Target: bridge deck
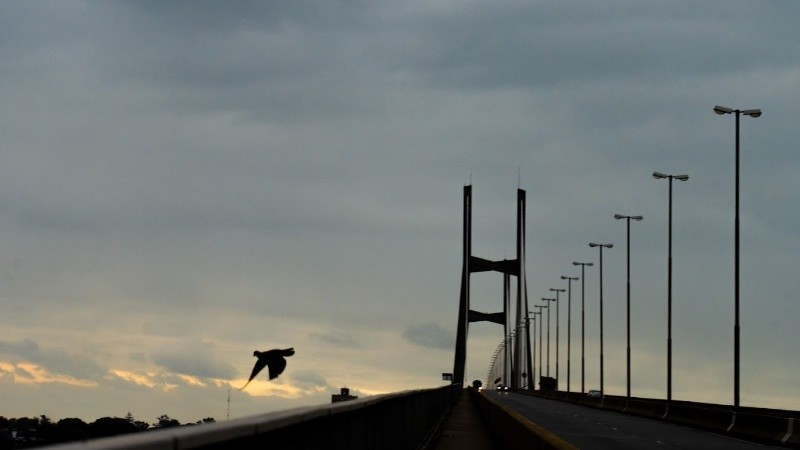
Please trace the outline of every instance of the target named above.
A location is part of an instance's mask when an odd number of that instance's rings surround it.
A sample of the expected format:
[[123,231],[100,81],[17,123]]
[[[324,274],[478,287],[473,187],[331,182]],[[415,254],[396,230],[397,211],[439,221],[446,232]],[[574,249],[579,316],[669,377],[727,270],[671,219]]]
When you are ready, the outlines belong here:
[[434,448],[438,450],[466,449],[483,450],[496,450],[500,448],[492,438],[480,415],[474,400],[467,392],[463,392],[459,397],[449,417],[443,425],[441,434]]

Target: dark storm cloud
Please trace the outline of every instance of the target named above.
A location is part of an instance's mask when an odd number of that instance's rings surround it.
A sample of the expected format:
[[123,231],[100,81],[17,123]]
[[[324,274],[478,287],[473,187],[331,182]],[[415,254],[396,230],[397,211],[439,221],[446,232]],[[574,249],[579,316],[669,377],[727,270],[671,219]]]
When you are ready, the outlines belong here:
[[311,370],[301,371],[293,372],[290,377],[293,384],[303,389],[327,388],[331,387],[325,378],[315,371]]
[[339,347],[354,349],[357,349],[362,347],[361,343],[354,339],[350,333],[338,333],[332,332],[330,333],[312,333],[310,336],[311,339],[328,344]]
[[60,347],[48,347],[42,348],[36,341],[29,339],[25,339],[17,341],[0,341],[0,353],[10,356],[18,362],[32,362],[40,365],[52,372],[90,379],[102,376],[106,371],[92,358],[86,355]]
[[213,353],[214,345],[204,342],[186,342],[182,344],[153,351],[151,355],[153,362],[164,367],[173,372],[204,378],[226,379],[234,377],[240,371],[235,369],[232,365],[216,357]]
[[402,335],[408,342],[421,347],[446,350],[454,348],[454,336],[449,332],[438,325],[433,323],[428,323],[407,328]]
[[[381,76],[387,77],[380,86],[390,87],[393,79],[431,83],[440,86],[468,86],[495,89],[505,86],[551,86],[578,80],[655,80],[750,68],[766,64],[776,67],[787,66],[787,59],[780,49],[789,47],[797,36],[788,14],[773,5],[755,7],[748,3],[722,8],[715,4],[673,3],[653,6],[632,2],[596,5],[579,2],[555,5],[512,3],[502,8],[479,2],[433,8],[398,6],[380,9],[363,5],[332,5],[310,1],[301,5],[247,4],[197,6],[190,2],[166,6],[135,3],[107,7],[118,13],[114,20],[120,39],[112,49],[128,48],[119,55],[121,64],[114,66],[126,75],[171,86],[202,87],[196,106],[217,107],[274,109],[292,117],[301,110],[323,112],[355,101],[349,94],[362,93]],[[327,92],[334,83],[344,95]],[[238,95],[246,91],[262,93],[255,96]],[[126,66],[122,56],[137,63]],[[769,19],[772,27],[760,26]]]
[[344,4],[295,2],[280,4],[272,2],[198,5],[192,2],[165,5],[134,2],[100,5],[99,9],[109,17],[111,31],[104,26],[93,25],[90,30],[112,38],[92,41],[107,63],[97,69],[120,88],[133,92],[150,90],[169,91],[156,101],[164,107],[184,113],[221,111],[244,112],[255,117],[284,122],[310,116],[323,117],[330,113],[357,110],[365,106],[358,93],[363,84],[358,48],[342,30],[359,28],[359,24],[366,22],[370,8],[355,2]]
[[[797,34],[790,15],[785,16],[784,5],[757,5],[740,1],[738,5],[698,4],[691,2],[672,2],[668,4],[644,5],[639,2],[592,3],[573,1],[548,4],[524,2],[509,4],[502,8],[484,2],[458,6],[432,18],[414,37],[419,44],[403,61],[418,68],[439,86],[467,86],[491,89],[507,86],[538,86],[573,85],[577,82],[624,80],[640,83],[645,80],[657,81],[730,70],[747,70],[762,64],[788,66],[781,48],[790,47]],[[767,21],[779,29],[762,26]],[[788,9],[796,9],[797,5],[788,5]]]

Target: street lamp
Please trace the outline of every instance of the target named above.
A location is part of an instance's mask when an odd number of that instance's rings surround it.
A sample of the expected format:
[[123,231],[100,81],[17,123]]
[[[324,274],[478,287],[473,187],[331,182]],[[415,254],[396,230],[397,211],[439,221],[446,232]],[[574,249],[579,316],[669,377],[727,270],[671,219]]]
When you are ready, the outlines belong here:
[[[536,353],[536,338],[535,334],[536,326],[536,313],[532,311],[528,311],[528,313],[526,316],[526,320],[528,320],[528,336],[527,334],[529,349],[533,348],[533,354],[531,359],[532,369],[529,375],[529,390],[535,390],[535,379],[536,367],[535,363]],[[530,334],[530,327],[531,319],[533,324],[534,329],[533,334],[533,347],[530,346],[531,342],[530,341],[531,332]]]
[[591,267],[594,263],[572,262],[576,266],[581,265],[581,344],[581,394],[584,394],[585,390],[585,267]]
[[531,391],[531,381],[533,378],[533,369],[532,365],[530,347],[531,343],[530,332],[530,316],[527,314],[525,314],[524,321],[523,323],[525,327],[525,344],[528,350],[527,354],[526,363],[526,368],[523,377],[526,378],[527,385],[527,389]]
[[567,280],[568,284],[568,326],[567,359],[567,392],[570,392],[571,359],[571,282],[580,279],[577,277],[560,276],[562,280]]
[[560,302],[559,293],[565,292],[565,289],[558,289],[550,288],[550,292],[555,292],[556,296],[556,305],[557,309],[556,318],[556,380],[559,380],[559,361],[560,357],[559,344],[559,339],[560,333],[559,329],[560,319],[560,315],[559,311],[560,307]]
[[[529,321],[527,316],[525,316],[523,321],[518,323],[516,334],[517,341],[525,340],[526,345],[529,345],[530,341],[529,336]],[[521,389],[525,389],[527,381],[527,379],[530,375],[531,370],[529,370],[529,360],[524,364],[522,364],[521,358],[526,355],[521,355],[520,359],[517,364],[519,368],[516,370],[520,373],[521,383],[519,385]],[[524,327],[525,334],[522,333]]]
[[741,110],[728,108],[717,105],[713,108],[714,112],[720,115],[727,114],[735,114],[735,232],[735,256],[734,269],[735,315],[734,338],[734,405],[737,409],[740,404],[740,329],[739,324],[740,306],[740,210],[739,206],[740,168],[739,158],[740,150],[740,135],[739,131],[740,115],[749,116],[755,118],[760,117],[763,112],[759,109],[755,109]]
[[614,217],[617,220],[626,219],[627,225],[627,296],[626,302],[627,312],[627,396],[630,400],[631,392],[631,374],[630,370],[631,366],[631,343],[630,320],[631,315],[630,312],[630,221],[633,220],[639,221],[643,220],[643,216],[634,216],[615,214]]
[[603,248],[613,248],[613,244],[609,243],[607,244],[589,243],[589,247],[599,247],[599,260],[600,300],[600,393],[602,398],[604,394],[604,370],[603,347],[603,257],[602,259],[603,252]]
[[550,306],[549,302],[555,302],[557,299],[545,298],[540,299],[546,301],[547,315],[547,363],[546,375],[549,379],[550,357]]
[[541,377],[543,364],[542,363],[543,352],[542,349],[543,341],[542,334],[544,326],[543,325],[543,316],[542,309],[546,307],[538,304],[533,306],[538,309],[537,315],[539,316],[539,347],[539,374],[541,379]]
[[681,181],[688,181],[689,175],[669,175],[658,172],[653,172],[653,177],[657,179],[669,179],[669,185],[668,230],[668,337],[667,341],[668,345],[667,378],[667,400],[671,402],[672,394],[672,182],[674,178]]

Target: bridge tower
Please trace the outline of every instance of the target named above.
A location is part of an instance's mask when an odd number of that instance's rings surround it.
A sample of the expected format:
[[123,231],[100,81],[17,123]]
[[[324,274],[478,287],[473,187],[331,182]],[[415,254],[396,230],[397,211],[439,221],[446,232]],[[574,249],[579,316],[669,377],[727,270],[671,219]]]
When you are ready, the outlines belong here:
[[[525,272],[525,190],[517,189],[517,226],[516,259],[493,261],[473,256],[471,251],[472,205],[472,185],[466,185],[463,192],[463,240],[462,273],[454,367],[453,372],[453,383],[463,385],[466,359],[466,344],[468,332],[468,323],[473,322],[486,321],[503,325],[505,337],[509,336],[510,326],[511,276],[517,277],[516,290],[516,308],[513,325],[513,330],[519,330],[528,314],[527,291]],[[503,274],[503,312],[485,313],[470,309],[470,276],[473,272],[497,271]],[[504,383],[516,388],[523,385],[525,377],[532,378],[532,366],[528,341],[521,332],[516,334],[513,344],[513,355],[508,355],[509,345],[505,350]],[[533,387],[533,379],[528,384]]]

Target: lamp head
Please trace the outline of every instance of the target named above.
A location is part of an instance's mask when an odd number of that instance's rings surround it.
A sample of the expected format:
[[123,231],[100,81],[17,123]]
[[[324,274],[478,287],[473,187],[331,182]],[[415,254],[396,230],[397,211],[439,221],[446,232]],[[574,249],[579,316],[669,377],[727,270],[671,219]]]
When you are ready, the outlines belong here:
[[713,107],[713,110],[717,115],[730,114],[734,112],[734,110],[733,109],[717,105]]
[[659,179],[668,178],[669,176],[665,174],[658,172],[653,172],[652,176],[657,179]]
[[681,181],[687,181],[689,178],[689,176],[684,174],[685,175],[677,175],[673,177],[673,178],[677,179]]
[[762,112],[760,109],[748,109],[750,110],[745,110],[741,112],[744,115],[750,116],[756,118],[761,116]]
[[637,216],[632,216],[631,219],[638,221],[639,221],[643,220],[643,216],[639,215]]
[[617,220],[623,219],[626,217],[620,214],[614,214],[614,218]]

